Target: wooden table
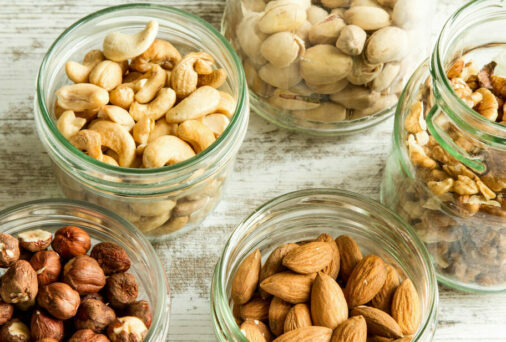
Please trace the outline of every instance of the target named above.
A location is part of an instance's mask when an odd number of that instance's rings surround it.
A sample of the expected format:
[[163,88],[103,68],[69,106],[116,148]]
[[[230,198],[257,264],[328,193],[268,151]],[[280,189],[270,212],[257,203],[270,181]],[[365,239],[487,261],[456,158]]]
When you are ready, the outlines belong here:
[[[206,220],[202,227],[175,240],[155,245],[169,277],[172,288],[173,299],[169,341],[214,341],[214,335],[210,316],[209,297],[210,282],[215,263],[227,238],[237,224],[256,207],[272,197],[294,190],[315,187],[331,187],[351,190],[377,199],[385,160],[390,148],[392,120],[387,121],[361,134],[333,139],[323,139],[296,134],[276,127],[252,113],[248,134],[238,155],[234,173],[224,199],[211,217]],[[108,6],[132,1],[88,0],[84,1],[60,0],[51,1],[29,0],[2,1],[0,8],[0,168],[0,207],[34,199],[59,196],[49,159],[41,147],[34,130],[33,119],[34,85],[39,64],[50,45],[65,28],[83,16]],[[464,294],[442,287],[440,293],[439,324],[435,341],[506,341],[506,294],[496,295]],[[175,0],[154,2],[172,5],[197,14],[218,27],[224,6],[224,0]],[[433,33],[438,32],[447,16],[466,1],[460,0],[436,0],[438,4],[433,19]]]

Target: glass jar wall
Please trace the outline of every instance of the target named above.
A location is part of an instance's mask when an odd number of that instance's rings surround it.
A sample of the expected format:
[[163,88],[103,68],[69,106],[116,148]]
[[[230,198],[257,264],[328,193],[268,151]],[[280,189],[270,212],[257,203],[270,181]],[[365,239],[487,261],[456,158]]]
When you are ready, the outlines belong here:
[[252,107],[258,114],[280,126],[319,135],[334,135],[350,133],[372,126],[392,115],[400,93],[408,77],[427,54],[427,44],[430,34],[426,30],[432,6],[432,0],[326,0],[319,1],[300,0],[228,0],[222,23],[222,32],[230,40],[242,59],[249,88]]
[[[506,2],[498,0],[472,1],[451,17],[443,29],[430,60],[421,65],[408,84],[400,99],[395,121],[393,149],[388,161],[382,187],[382,201],[407,219],[414,227],[431,252],[440,281],[458,289],[489,292],[506,290],[506,126],[500,123],[503,111],[498,102],[490,108],[486,97],[476,99],[476,104],[472,100],[476,93],[489,94],[483,76],[492,60],[499,60],[506,52],[506,38],[503,33],[503,28],[506,23]],[[485,116],[484,107],[495,109],[494,121]],[[456,68],[456,62],[463,67]]]
[[242,261],[256,249],[260,250],[264,262],[268,255],[280,244],[299,241],[312,240],[324,232],[334,237],[345,234],[351,236],[361,248],[364,255],[375,254],[387,261],[399,271],[402,277],[410,277],[420,295],[422,316],[420,328],[413,338],[413,342],[427,342],[432,341],[436,326],[437,318],[438,292],[436,278],[427,251],[412,229],[396,215],[378,203],[356,194],[332,189],[312,189],[285,194],[266,203],[257,209],[235,229],[225,246],[214,272],[211,291],[211,307],[214,323],[215,334],[218,341],[247,341],[236,322],[232,310],[231,290],[233,277]]
[[[111,210],[134,223],[150,239],[165,238],[197,226],[218,203],[226,180],[233,168],[234,159],[246,133],[249,115],[249,109],[246,86],[240,60],[224,37],[203,20],[186,12],[165,6],[146,4],[134,4],[108,8],[85,17],[66,30],[52,46],[42,62],[38,77],[35,115],[37,131],[44,147],[53,161],[58,182],[65,196],[98,204]],[[69,60],[80,60],[87,51],[101,47],[103,39],[108,32],[119,31],[128,33],[139,32],[149,20],[156,20],[159,24],[158,38],[169,40],[183,53],[191,51],[205,51],[214,57],[217,66],[224,68],[228,76],[224,86],[238,103],[229,125],[220,137],[208,148],[194,157],[178,164],[155,169],[125,168],[113,166],[97,161],[74,147],[61,135],[56,126],[53,110],[56,89],[69,82],[65,74],[65,63]]]

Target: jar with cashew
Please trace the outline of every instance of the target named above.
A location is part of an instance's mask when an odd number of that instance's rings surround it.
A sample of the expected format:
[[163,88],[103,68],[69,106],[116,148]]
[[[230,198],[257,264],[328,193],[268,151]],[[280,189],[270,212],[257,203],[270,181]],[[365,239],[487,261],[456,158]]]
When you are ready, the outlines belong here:
[[[470,6],[450,20],[445,27],[430,62],[433,66],[429,74],[429,62],[422,64],[413,77],[400,100],[394,132],[394,147],[387,164],[382,187],[382,201],[394,209],[412,224],[430,251],[441,281],[450,286],[470,291],[491,292],[506,290],[506,125],[503,105],[506,99],[504,88],[506,81],[506,59],[504,53],[506,41],[503,37],[487,34],[506,23],[506,7],[501,1],[486,1],[481,8]],[[466,26],[470,13],[478,19],[496,11],[499,7],[503,10],[494,19],[471,27]]]
[[[87,17],[76,23],[77,28],[62,35],[45,57],[39,75],[36,123],[40,138],[53,161],[58,182],[65,196],[98,204],[129,220],[151,239],[163,239],[196,227],[211,211],[221,199],[222,190],[246,131],[249,113],[247,90],[239,58],[223,37],[209,25],[193,15],[164,6],[124,5]],[[114,17],[116,25],[99,32],[95,32],[95,24]],[[73,42],[80,37],[89,36],[92,31],[96,33],[86,44],[76,46]],[[69,60],[63,60],[58,51],[64,51]]]
[[403,86],[414,69],[427,53],[427,45],[430,34],[426,31],[432,0],[396,0],[388,1],[366,0],[324,0],[318,1],[296,0],[228,0],[222,24],[222,31],[239,53],[243,61],[253,109],[264,118],[283,127],[320,135],[336,135],[350,133],[372,126],[393,114],[394,109]]

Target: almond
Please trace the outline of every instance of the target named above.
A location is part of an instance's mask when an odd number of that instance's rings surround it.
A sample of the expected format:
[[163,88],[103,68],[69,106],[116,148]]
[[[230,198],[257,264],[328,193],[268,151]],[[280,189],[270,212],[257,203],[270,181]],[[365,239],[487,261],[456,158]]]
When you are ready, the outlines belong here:
[[247,320],[241,324],[240,328],[242,332],[249,342],[271,342],[272,338],[271,334],[267,326],[263,323],[257,320]]
[[240,325],[242,324],[242,319],[240,317],[240,309],[241,305],[234,303],[233,308],[233,315],[235,319],[237,324]]
[[291,309],[292,305],[288,303],[277,297],[274,297],[271,302],[269,309],[269,326],[273,334],[277,336],[281,335],[284,331],[284,326],[287,315]]
[[[298,247],[298,245],[294,243],[288,243],[280,246],[275,249],[269,256],[261,268],[260,275],[260,282],[269,277],[275,274],[287,269],[282,265],[282,261],[288,252]],[[263,299],[267,298],[268,294],[263,291],[259,291]]]
[[389,338],[380,336],[371,336],[367,338],[367,342],[394,342],[394,340],[393,338]]
[[419,296],[413,284],[410,279],[405,279],[397,289],[393,297],[391,310],[392,316],[398,323],[402,330],[403,334],[407,335],[414,334],[418,329],[421,318],[421,312]]
[[287,271],[275,274],[261,282],[260,287],[263,290],[272,295],[280,298],[290,303],[294,304],[303,303],[309,300],[312,284],[317,274],[302,275]]
[[411,342],[413,338],[413,336],[404,336],[404,337],[397,339],[393,340],[393,342]]
[[305,327],[312,326],[311,315],[308,306],[305,304],[298,304],[294,306],[290,310],[287,315],[284,324],[284,333],[294,330]]
[[248,302],[252,297],[258,285],[261,262],[261,255],[258,249],[245,258],[237,270],[233,280],[231,294],[233,301],[238,304],[243,304]]
[[325,273],[319,272],[313,284],[311,294],[311,311],[313,323],[318,326],[323,326],[334,329],[348,318],[348,306],[342,290],[335,280]]
[[350,308],[365,304],[374,298],[384,285],[386,278],[386,267],[384,261],[379,257],[375,255],[368,255],[357,264],[349,278],[345,288],[345,294]]
[[311,274],[322,270],[331,262],[333,255],[332,248],[328,243],[322,242],[310,242],[289,251],[283,259],[283,265],[293,271],[302,274]]
[[366,322],[363,316],[356,316],[346,320],[337,327],[334,331],[330,342],[366,342],[367,338],[367,327]]
[[362,259],[362,254],[358,245],[352,237],[344,235],[342,235],[335,240],[339,251],[340,257],[340,278],[347,281],[357,263]]
[[327,274],[334,279],[336,279],[338,275],[340,267],[340,256],[338,248],[336,243],[334,239],[328,234],[323,233],[314,241],[321,242],[327,242],[332,249],[332,259],[330,263],[322,271]]
[[377,335],[385,337],[398,338],[403,337],[402,331],[400,327],[394,319],[388,314],[378,309],[372,307],[362,306],[351,309],[351,316],[356,316],[361,315],[365,318],[369,335]]
[[384,284],[380,291],[376,295],[372,300],[372,306],[373,306],[385,312],[390,313],[392,298],[396,290],[400,283],[398,272],[395,269],[395,268],[388,264],[386,264],[386,279]]
[[240,306],[240,318],[244,320],[250,319],[263,321],[268,319],[269,315],[269,310],[270,300],[265,300],[261,298],[254,298],[247,303]]
[[331,329],[324,327],[313,326],[301,328],[294,330],[288,332],[275,339],[274,342],[330,342],[332,331]]

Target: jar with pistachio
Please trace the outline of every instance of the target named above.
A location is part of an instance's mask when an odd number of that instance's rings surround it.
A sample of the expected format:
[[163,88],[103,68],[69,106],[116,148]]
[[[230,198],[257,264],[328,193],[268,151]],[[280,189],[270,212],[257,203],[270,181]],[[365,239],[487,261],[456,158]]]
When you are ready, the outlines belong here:
[[[166,6],[136,4],[113,7],[84,18],[71,27],[57,40],[44,59],[39,75],[36,114],[37,129],[42,142],[54,164],[58,183],[65,196],[98,204],[117,213],[134,224],[151,239],[163,239],[198,226],[220,200],[225,181],[233,168],[234,160],[246,132],[249,113],[246,88],[240,60],[225,39],[207,23],[195,16]],[[114,25],[103,27],[100,23],[113,21]]]
[[449,286],[470,291],[490,292],[506,290],[506,120],[504,106],[506,98],[506,60],[504,36],[493,33],[506,23],[506,5],[501,1],[488,0],[474,3],[459,11],[444,27],[430,61],[421,65],[408,84],[399,102],[395,123],[393,149],[388,161],[382,187],[382,201],[400,214],[412,224],[430,251],[441,281]]
[[427,14],[431,7],[431,1],[413,0],[323,0],[319,1],[301,0],[228,0],[223,21],[222,30],[241,56],[250,90],[252,107],[257,113],[280,126],[305,131],[309,133],[329,135],[349,133],[371,126],[392,114],[405,81],[426,51],[426,42],[430,34],[426,30]]

